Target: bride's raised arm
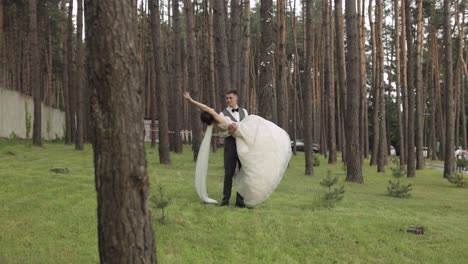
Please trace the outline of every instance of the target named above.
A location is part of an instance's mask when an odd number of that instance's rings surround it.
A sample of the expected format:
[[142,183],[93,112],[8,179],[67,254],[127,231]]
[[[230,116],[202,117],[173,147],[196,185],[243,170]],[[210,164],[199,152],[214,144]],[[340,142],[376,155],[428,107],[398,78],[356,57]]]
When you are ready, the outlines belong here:
[[225,124],[226,123],[225,119],[218,114],[215,110],[204,104],[194,100],[190,95],[189,92],[185,92],[183,95],[185,99],[186,99],[197,107],[201,110],[207,112],[214,118],[215,122],[219,125]]

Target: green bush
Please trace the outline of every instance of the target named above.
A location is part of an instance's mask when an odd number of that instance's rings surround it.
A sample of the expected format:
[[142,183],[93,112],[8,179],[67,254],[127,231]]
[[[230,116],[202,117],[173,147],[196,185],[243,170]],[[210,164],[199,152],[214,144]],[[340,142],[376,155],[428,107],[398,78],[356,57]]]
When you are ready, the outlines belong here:
[[337,177],[333,177],[331,176],[331,172],[332,171],[328,170],[327,175],[320,183],[321,186],[328,188],[328,192],[325,193],[322,197],[325,207],[330,208],[335,206],[335,204],[342,200],[344,197],[345,189],[344,191],[344,186],[339,186],[332,189],[332,187],[336,185],[338,183],[338,179]]
[[170,205],[170,200],[171,200],[165,193],[162,185],[159,185],[159,191],[158,195],[154,196],[152,196],[150,200],[156,209],[160,209],[161,211],[161,215],[158,219],[158,221],[162,224],[168,223],[166,222],[167,216],[165,212],[166,208]]
[[400,183],[400,178],[404,178],[406,174],[406,169],[398,164],[397,162],[397,166],[391,168],[392,172],[392,176],[398,180],[395,182],[389,181],[389,185],[387,188],[387,192],[389,196],[400,198],[408,198],[412,195],[410,193],[412,189],[412,184],[404,184]]
[[447,179],[450,183],[454,184],[458,187],[464,187],[466,186],[466,182],[462,173],[458,173],[447,177]]
[[25,118],[26,134],[26,138],[30,138],[31,126],[32,121],[32,117],[30,113],[29,114],[27,104],[25,101]]
[[313,166],[316,167],[320,166],[320,162],[319,155],[313,154],[313,157],[314,161]]

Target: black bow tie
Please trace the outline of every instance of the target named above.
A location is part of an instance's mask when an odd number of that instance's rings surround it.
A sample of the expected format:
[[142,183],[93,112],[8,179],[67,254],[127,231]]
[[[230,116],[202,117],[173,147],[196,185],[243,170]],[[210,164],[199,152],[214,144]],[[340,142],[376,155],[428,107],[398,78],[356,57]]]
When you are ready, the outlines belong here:
[[233,114],[235,112],[239,112],[239,109],[237,107],[236,109],[232,109]]

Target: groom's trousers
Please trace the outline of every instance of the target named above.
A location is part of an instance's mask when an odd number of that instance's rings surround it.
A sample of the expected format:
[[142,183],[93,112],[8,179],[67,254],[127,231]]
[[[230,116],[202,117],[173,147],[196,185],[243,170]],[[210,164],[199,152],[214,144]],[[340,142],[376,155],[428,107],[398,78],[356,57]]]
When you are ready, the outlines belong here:
[[[236,141],[234,137],[230,136],[225,138],[224,147],[224,161],[225,175],[224,179],[223,198],[223,202],[229,202],[231,194],[233,178],[234,176],[237,164],[241,167],[241,164],[238,157],[237,152]],[[238,193],[236,193],[236,205],[243,206],[244,204],[243,197]]]

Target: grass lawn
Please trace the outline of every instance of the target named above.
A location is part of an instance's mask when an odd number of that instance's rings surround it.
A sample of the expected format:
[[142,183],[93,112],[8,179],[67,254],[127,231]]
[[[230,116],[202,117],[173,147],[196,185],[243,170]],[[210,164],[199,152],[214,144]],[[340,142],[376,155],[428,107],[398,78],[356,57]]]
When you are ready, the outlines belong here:
[[[172,165],[164,166],[158,164],[157,149],[148,149],[148,161],[152,194],[156,194],[160,184],[171,199],[171,204],[167,209],[168,223],[163,225],[156,220],[161,213],[153,208],[153,218],[157,239],[157,255],[160,263],[448,263],[468,263],[468,189],[455,188],[442,178],[442,172],[431,169],[419,170],[415,179],[403,181],[414,183],[414,190],[409,200],[385,196],[390,173],[378,174],[365,161],[364,184],[344,183],[346,191],[344,200],[334,208],[328,210],[322,206],[318,197],[326,191],[318,184],[329,169],[343,181],[344,175],[341,165],[328,166],[323,158],[313,177],[303,176],[304,169],[302,153],[292,159],[290,167],[278,188],[269,199],[252,210],[201,204],[194,188],[194,164],[189,146],[182,155],[172,155]],[[96,203],[91,146],[86,144],[84,152],[75,152],[74,147],[56,143],[46,143],[42,148],[29,146],[23,141],[0,140],[0,263],[98,263],[96,225]],[[211,155],[208,191],[211,197],[220,200],[222,191],[222,151]],[[424,235],[409,234],[404,230],[411,226],[423,226],[426,231]],[[70,174],[55,174],[48,170],[54,167],[67,167]]]

